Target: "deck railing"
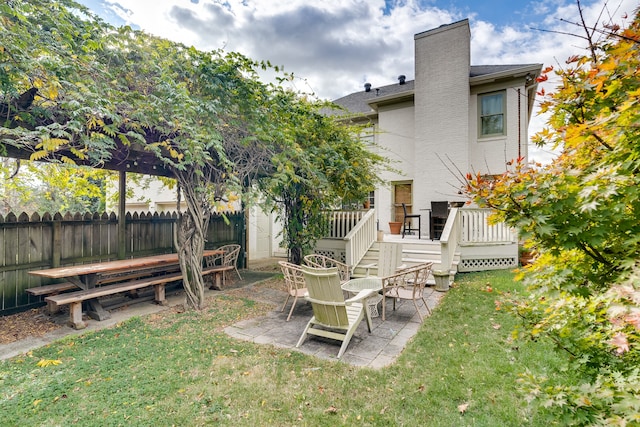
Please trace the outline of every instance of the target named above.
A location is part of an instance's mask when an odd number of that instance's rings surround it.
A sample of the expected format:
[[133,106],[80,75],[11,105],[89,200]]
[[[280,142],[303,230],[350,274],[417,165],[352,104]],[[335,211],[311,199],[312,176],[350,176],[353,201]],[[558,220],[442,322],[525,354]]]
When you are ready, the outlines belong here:
[[344,238],[346,245],[345,252],[346,264],[353,267],[359,263],[371,246],[376,238],[376,232],[375,211],[371,209],[365,212],[361,219],[347,234]]
[[[493,210],[488,209],[463,208],[452,208],[448,217],[440,239],[441,255],[441,271],[455,271],[453,264],[458,252],[464,247],[492,247],[517,243],[517,233],[503,223],[490,224],[488,219]],[[336,211],[328,212],[328,219],[330,226],[329,236],[324,239],[336,241],[339,246],[344,247],[344,261],[351,266],[357,265],[369,250],[376,238],[375,210],[360,210],[358,211]]]
[[352,229],[357,226],[363,217],[371,211],[359,210],[354,210],[352,211],[329,211],[327,212],[329,227],[329,235],[324,238],[333,239],[344,239],[347,235],[351,233]]
[[461,231],[460,238],[460,245],[511,243],[517,242],[517,234],[514,230],[503,223],[490,224],[488,218],[493,212],[491,209],[484,209],[467,208],[459,210]]

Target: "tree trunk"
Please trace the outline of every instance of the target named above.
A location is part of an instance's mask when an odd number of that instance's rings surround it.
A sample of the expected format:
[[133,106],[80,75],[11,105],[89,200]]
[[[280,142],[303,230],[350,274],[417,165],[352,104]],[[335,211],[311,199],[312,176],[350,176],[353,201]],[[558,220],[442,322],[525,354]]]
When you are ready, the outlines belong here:
[[195,225],[196,220],[189,210],[180,215],[178,219],[178,249],[179,261],[183,279],[183,285],[185,292],[188,307],[197,310],[204,308],[204,281],[202,275],[202,260],[206,235],[202,232],[202,228]]
[[287,245],[289,252],[289,261],[294,264],[301,265],[303,260],[303,250],[301,242],[302,237],[301,237],[304,221],[302,205],[298,197],[285,198],[285,222]]
[[204,291],[205,287],[202,275],[202,259],[210,216],[206,208],[208,201],[204,192],[195,190],[199,184],[190,181],[180,174],[177,179],[184,195],[187,206],[186,212],[180,212],[180,199],[178,199],[178,207],[179,213],[176,243],[183,280],[183,285],[186,296],[187,306],[192,309],[199,310],[204,309]]

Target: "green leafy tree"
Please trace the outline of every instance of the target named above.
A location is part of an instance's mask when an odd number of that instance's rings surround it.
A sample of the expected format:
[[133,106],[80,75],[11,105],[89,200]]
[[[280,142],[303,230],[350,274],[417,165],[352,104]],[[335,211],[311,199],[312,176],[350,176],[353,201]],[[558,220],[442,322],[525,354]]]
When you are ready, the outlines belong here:
[[[230,194],[239,194],[274,174],[283,181],[286,177],[276,173],[292,161],[299,172],[290,182],[303,177],[310,193],[298,192],[290,200],[312,199],[310,212],[316,212],[330,200],[334,203],[338,184],[351,192],[374,181],[368,155],[342,127],[318,113],[317,107],[292,92],[259,82],[258,72],[273,67],[268,63],[256,62],[237,53],[205,52],[124,27],[116,28],[106,24],[72,0],[9,0],[0,5],[0,148],[31,152],[30,160],[43,160],[67,164],[82,164],[100,168],[114,158],[126,159],[131,147],[142,147],[146,153],[155,154],[154,162],[170,171],[187,206],[186,212],[179,212],[177,246],[188,305],[200,310],[204,303],[204,286],[201,273],[201,261],[212,205],[225,199]],[[305,233],[313,222],[297,216],[292,223]]]
[[542,411],[563,425],[640,425],[640,281],[638,260],[640,254],[640,88],[640,20],[638,11],[626,30],[612,24],[601,28],[590,28],[582,24],[590,48],[587,55],[568,58],[566,69],[554,70],[548,67],[539,79],[544,80],[553,70],[562,80],[554,93],[545,95],[541,111],[550,113],[548,127],[536,136],[536,143],[561,148],[561,154],[549,166],[532,166],[517,162],[512,170],[493,180],[468,175],[468,189],[482,205],[495,208],[496,217],[519,229],[530,247],[534,248],[540,255],[524,275],[532,290],[531,299],[514,301],[514,311],[524,319],[521,335],[536,339],[549,338],[566,355],[569,375],[561,378],[540,378],[524,375],[522,381],[531,398],[538,402]]
[[0,89],[2,97],[0,137],[4,145],[32,151],[31,160],[46,160],[72,164],[81,162],[98,168],[116,153],[136,144],[155,154],[158,162],[171,170],[181,189],[188,208],[179,215],[177,245],[188,304],[193,308],[202,309],[204,289],[201,273],[201,259],[212,200],[222,197],[225,188],[241,187],[252,170],[264,169],[241,161],[251,148],[262,143],[255,137],[264,123],[266,87],[257,81],[255,68],[260,65],[240,55],[200,51],[124,27],[113,28],[92,15],[88,10],[70,0],[48,1],[15,1],[0,4]]
[[284,223],[283,235],[292,263],[300,264],[304,255],[312,249],[317,239],[327,234],[328,225],[326,212],[346,202],[358,201],[362,202],[380,181],[378,172],[387,165],[386,160],[373,152],[361,136],[363,131],[360,126],[350,125],[326,114],[333,106],[324,102],[312,102],[283,90],[279,95],[280,101],[274,104],[283,108],[273,108],[274,119],[289,124],[285,133],[281,133],[279,141],[281,147],[273,158],[274,172],[261,183],[261,190],[271,197]]

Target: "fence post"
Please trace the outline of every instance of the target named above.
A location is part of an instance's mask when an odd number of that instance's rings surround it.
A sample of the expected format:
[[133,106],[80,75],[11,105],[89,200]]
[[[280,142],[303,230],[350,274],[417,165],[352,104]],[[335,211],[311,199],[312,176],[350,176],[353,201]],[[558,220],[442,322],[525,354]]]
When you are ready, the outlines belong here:
[[51,264],[52,268],[60,267],[61,263],[61,218],[54,215],[52,222],[52,255]]
[[126,171],[119,171],[119,185],[118,230],[118,259],[125,259],[126,255],[126,219],[125,215],[126,205]]

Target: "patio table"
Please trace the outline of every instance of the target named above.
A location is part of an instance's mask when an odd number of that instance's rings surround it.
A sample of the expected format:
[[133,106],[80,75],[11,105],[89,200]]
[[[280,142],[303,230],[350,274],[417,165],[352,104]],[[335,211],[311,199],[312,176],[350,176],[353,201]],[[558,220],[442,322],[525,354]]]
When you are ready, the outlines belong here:
[[[375,276],[370,276],[368,277],[351,279],[340,286],[343,290],[355,295],[362,290],[366,289],[370,289],[378,291],[382,291],[382,279]],[[381,294],[377,294],[367,299],[366,303],[371,317],[378,317],[379,315],[377,305],[383,298]]]

